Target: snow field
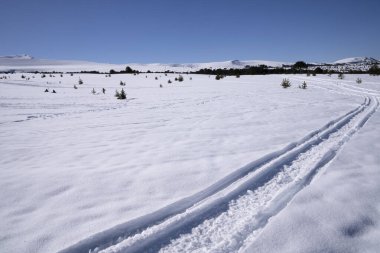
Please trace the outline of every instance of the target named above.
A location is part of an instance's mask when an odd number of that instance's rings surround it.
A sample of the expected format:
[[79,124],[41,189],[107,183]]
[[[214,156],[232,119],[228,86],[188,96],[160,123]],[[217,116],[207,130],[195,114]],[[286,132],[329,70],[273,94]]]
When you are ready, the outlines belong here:
[[[337,78],[323,77],[325,84],[312,77],[305,77],[313,86],[304,91],[296,88],[297,76],[291,77],[295,85],[286,91],[279,86],[283,76],[243,76],[239,79],[231,76],[217,82],[213,77],[194,75],[192,82],[186,74],[184,83],[166,84],[169,77],[172,81],[176,75],[151,74],[147,75],[113,75],[109,78],[102,75],[77,74],[42,78],[36,76],[28,81],[21,79],[21,74],[13,74],[9,79],[1,80],[0,107],[1,122],[0,127],[1,200],[0,215],[2,236],[0,240],[1,248],[9,252],[53,252],[64,249],[97,233],[138,218],[198,192],[236,170],[269,153],[282,148],[355,108],[364,101],[360,91],[350,92],[355,88],[335,89],[338,93],[333,93],[326,89],[330,79],[332,87]],[[116,100],[113,96],[116,88],[120,90],[119,80],[126,81],[127,101]],[[369,91],[376,88],[377,79],[373,77],[364,77],[362,86]],[[102,87],[107,89],[106,94],[91,95],[92,87],[99,93]],[[80,77],[84,82],[77,90],[72,89]],[[57,94],[43,92],[46,87],[57,90]],[[352,86],[350,76],[341,82]],[[161,82],[165,88],[158,88]]]

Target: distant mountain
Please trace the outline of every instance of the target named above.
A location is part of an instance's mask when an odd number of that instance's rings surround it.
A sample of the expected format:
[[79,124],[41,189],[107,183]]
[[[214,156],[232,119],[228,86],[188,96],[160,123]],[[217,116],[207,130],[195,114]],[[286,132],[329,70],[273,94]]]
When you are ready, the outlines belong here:
[[33,57],[29,55],[25,54],[21,55],[17,55],[5,56],[0,56],[0,60],[8,59],[9,60],[29,60],[33,59]]
[[[139,71],[147,71],[149,70],[153,72],[157,71],[161,72],[165,71],[184,72],[197,71],[201,69],[208,68],[217,69],[244,68],[247,66],[254,66],[265,65],[269,67],[281,67],[285,65],[289,66],[295,63],[258,60],[247,60],[243,61],[239,60],[234,60],[218,62],[194,63],[153,63],[147,64],[133,63],[119,64],[99,63],[86,61],[37,59],[29,55],[16,55],[12,56],[0,56],[0,71],[57,71],[68,72],[72,71],[76,72],[85,71],[94,71],[107,72],[112,69],[116,71],[124,70],[128,66]],[[329,64],[323,63],[314,63],[315,66],[310,68],[320,67],[324,69],[328,69],[340,71],[357,70],[367,70],[374,64],[379,64],[380,62],[374,58],[366,57],[355,57],[339,60]]]
[[379,64],[380,62],[380,61],[370,57],[355,57],[351,58],[347,58],[336,61],[332,64]]

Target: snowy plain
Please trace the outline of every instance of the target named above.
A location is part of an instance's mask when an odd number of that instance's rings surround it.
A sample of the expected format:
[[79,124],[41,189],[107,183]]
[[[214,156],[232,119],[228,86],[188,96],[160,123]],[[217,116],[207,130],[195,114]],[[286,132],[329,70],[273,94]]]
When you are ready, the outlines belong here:
[[[286,76],[281,75],[228,77],[218,81],[211,75],[184,75],[184,82],[174,82],[175,74],[111,75],[76,74],[41,78],[41,74],[23,74],[31,79],[25,81],[18,72],[0,81],[0,163],[1,167],[0,216],[0,252],[54,252],[65,249],[96,234],[155,211],[199,192],[244,166],[272,152],[283,148],[368,102],[365,97],[379,97],[380,78],[362,75],[363,82],[360,86],[355,83],[356,75],[347,75],[344,80],[338,80],[336,75],[311,77],[303,75]],[[281,212],[270,221],[255,244],[255,240],[234,244],[235,239],[244,241],[244,237],[222,238],[227,245],[217,248],[212,252],[231,252],[254,247],[276,252],[277,247],[291,248],[287,252],[296,252],[285,242],[272,243],[274,236],[279,237],[289,234],[287,221],[297,227],[309,218],[298,215],[298,199],[303,196],[311,202],[302,212],[314,211],[319,219],[333,219],[328,215],[318,215],[326,207],[311,198],[315,192],[329,195],[328,188],[337,180],[327,172],[336,167],[343,177],[351,174],[343,169],[357,153],[349,140],[342,153],[324,175],[320,175]],[[379,139],[377,111],[353,140],[375,157],[379,146],[365,146],[373,138]],[[379,163],[377,159],[367,158],[362,166],[369,163],[368,173],[360,172],[364,180],[374,180]],[[116,89],[121,90],[120,81],[126,81],[127,100],[117,100],[114,95]],[[280,83],[286,77],[292,81],[293,86],[288,89],[281,88]],[[213,251],[195,242],[193,252]],[[172,252],[187,248],[179,242],[174,242]],[[363,194],[355,196],[368,204],[374,203],[367,199],[365,188]],[[308,89],[304,90],[297,88],[302,81],[308,81]],[[367,188],[371,193],[378,193],[376,185],[372,184]],[[342,206],[337,203],[335,215],[340,215]],[[292,216],[297,216],[301,223],[291,223]],[[330,222],[331,226],[340,226],[344,223]],[[374,221],[379,214],[374,213],[369,220]],[[348,189],[352,190],[352,184],[346,182]],[[79,77],[85,84],[78,85]],[[358,172],[352,172],[353,181]],[[91,94],[93,88],[98,94]],[[168,84],[170,78],[174,83]],[[105,95],[100,91],[106,89]]]

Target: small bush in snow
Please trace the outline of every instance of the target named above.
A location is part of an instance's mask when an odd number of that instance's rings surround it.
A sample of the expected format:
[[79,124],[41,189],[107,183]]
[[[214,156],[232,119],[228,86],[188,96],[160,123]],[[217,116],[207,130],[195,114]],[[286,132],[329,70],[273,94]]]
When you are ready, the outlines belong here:
[[339,73],[338,78],[339,79],[344,79],[344,74],[343,73]]
[[125,86],[127,84],[124,82],[120,81],[120,86]]
[[123,88],[122,88],[120,92],[117,90],[116,89],[115,97],[117,97],[117,99],[126,99],[126,94]]
[[313,71],[312,76],[316,76],[316,73],[314,72]]
[[361,78],[357,78],[356,81],[356,83],[361,84],[362,83],[362,79]]
[[283,79],[281,85],[283,88],[287,88],[291,86],[291,81],[290,83],[289,79],[285,79],[287,78]]
[[155,77],[155,80],[158,80],[158,77]]
[[169,84],[173,82],[169,79],[168,82]]
[[240,78],[240,75],[238,74],[237,73],[236,78]]
[[79,85],[82,85],[83,84],[83,80],[81,79],[79,79],[78,82]]
[[95,89],[93,88],[91,92],[94,96],[96,93]]
[[43,74],[42,73],[41,78],[45,78],[46,76],[47,75]]
[[180,76],[176,79],[180,82],[184,81],[184,79],[182,75],[178,75]]
[[161,84],[158,86],[161,88],[163,88],[163,85]]
[[307,83],[305,81],[298,87],[302,89],[306,89],[307,87]]
[[79,88],[75,85],[74,84],[74,89],[78,89]]

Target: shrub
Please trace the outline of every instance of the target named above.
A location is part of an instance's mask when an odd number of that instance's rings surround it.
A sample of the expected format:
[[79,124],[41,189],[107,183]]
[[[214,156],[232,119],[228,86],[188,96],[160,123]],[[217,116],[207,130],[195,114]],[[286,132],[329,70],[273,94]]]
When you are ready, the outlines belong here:
[[158,77],[155,77],[155,80],[158,80]]
[[96,93],[95,89],[93,88],[91,92],[91,93],[95,95]]
[[311,73],[307,72],[307,76],[310,76],[310,74]]
[[182,75],[178,75],[180,76],[176,79],[180,82],[182,82],[184,79]]
[[161,88],[163,88],[163,85],[161,84],[158,86]]
[[316,73],[314,72],[313,71],[312,76],[316,76]]
[[120,81],[120,86],[125,86],[127,84],[124,82]]
[[78,89],[79,88],[75,85],[74,84],[74,89]]
[[286,79],[286,78],[282,80],[281,86],[284,88],[289,88],[291,85],[291,81],[290,83],[289,79]]
[[215,79],[218,80],[222,79],[222,76],[221,75],[217,75],[216,74]]
[[368,71],[369,74],[372,75],[380,75],[380,69],[377,64],[376,64],[372,66]]
[[304,81],[300,87],[302,89],[306,89],[307,87],[307,83]]
[[126,94],[123,88],[122,89],[120,93],[120,95],[118,99],[126,99]]
[[43,74],[42,73],[41,78],[45,78],[46,76],[47,75]]
[[344,79],[344,74],[343,73],[339,73],[338,78],[339,79]]
[[79,79],[78,82],[79,85],[82,85],[83,84],[83,80],[81,79]]
[[168,82],[169,84],[173,82],[169,79]]
[[361,78],[357,78],[356,81],[356,83],[361,84],[362,83],[362,79]]
[[126,99],[126,94],[123,88],[122,88],[120,92],[117,90],[116,89],[115,97],[117,97],[117,99]]
[[237,73],[236,78],[240,78],[240,75],[238,74]]

